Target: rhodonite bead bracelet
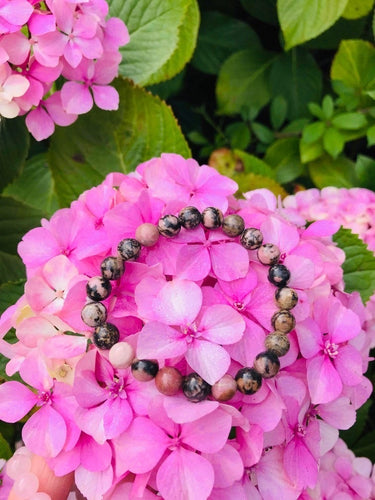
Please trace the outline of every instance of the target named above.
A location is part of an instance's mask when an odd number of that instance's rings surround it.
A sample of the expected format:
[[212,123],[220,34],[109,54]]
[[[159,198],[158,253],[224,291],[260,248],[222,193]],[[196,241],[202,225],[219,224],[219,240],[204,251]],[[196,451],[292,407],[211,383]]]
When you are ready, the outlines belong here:
[[[262,384],[262,380],[274,377],[280,369],[279,357],[283,356],[289,351],[290,343],[287,335],[295,328],[295,319],[290,310],[294,308],[298,301],[297,292],[287,286],[290,279],[290,271],[281,262],[280,248],[271,243],[264,243],[261,231],[256,228],[245,228],[244,218],[236,214],[230,214],[224,217],[222,212],[216,207],[207,207],[201,214],[196,207],[189,206],[182,209],[178,215],[168,214],[161,217],[157,225],[146,223],[142,224],[136,229],[135,238],[126,238],[118,243],[118,255],[106,257],[101,264],[101,276],[95,276],[89,279],[86,288],[89,301],[82,309],[81,316],[84,323],[94,329],[92,340],[96,347],[102,350],[109,350],[109,359],[113,366],[118,369],[131,367],[132,374],[138,381],[148,381],[155,379],[156,388],[164,395],[173,396],[181,390],[189,400],[196,403],[210,396],[218,401],[227,401],[234,397],[237,390],[246,395],[251,395],[257,392]],[[160,236],[171,238],[179,234],[182,227],[188,230],[193,230],[201,224],[206,230],[221,229],[229,237],[240,237],[240,242],[245,249],[257,251],[257,257],[260,263],[269,267],[268,280],[276,287],[275,302],[278,307],[270,320],[274,331],[265,337],[265,350],[257,355],[252,367],[242,367],[233,378],[228,373],[211,386],[198,374],[193,372],[184,377],[175,367],[165,366],[159,370],[158,360],[136,359],[133,348],[126,342],[119,342],[120,335],[116,326],[107,322],[107,309],[101,301],[109,297],[112,289],[111,282],[119,279],[124,274],[126,261],[138,259],[142,246],[151,247],[156,244]]]

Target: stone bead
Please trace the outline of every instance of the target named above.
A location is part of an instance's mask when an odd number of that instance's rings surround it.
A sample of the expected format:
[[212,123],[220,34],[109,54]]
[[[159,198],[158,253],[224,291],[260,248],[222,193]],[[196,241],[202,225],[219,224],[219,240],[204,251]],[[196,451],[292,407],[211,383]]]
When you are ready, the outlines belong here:
[[207,207],[202,213],[202,222],[203,226],[207,229],[216,229],[221,227],[224,219],[222,212],[218,209],[214,207]]
[[105,306],[100,302],[90,302],[84,306],[81,312],[81,317],[83,322],[90,327],[96,327],[102,325],[106,321],[107,317],[107,310]]
[[278,372],[280,368],[280,362],[276,354],[272,351],[266,351],[258,354],[255,359],[254,364],[254,369],[264,378],[271,378],[275,376]]
[[262,264],[266,265],[270,265],[272,266],[276,264],[279,260],[280,256],[280,252],[279,248],[275,245],[270,243],[266,243],[259,247],[257,254],[259,260]]
[[289,310],[280,310],[273,315],[271,319],[271,323],[274,329],[282,333],[288,333],[292,331],[295,327],[296,322],[294,317]]
[[106,323],[102,325],[97,327],[96,326],[93,337],[93,342],[99,349],[108,350],[119,341],[119,331],[116,326],[110,323]]
[[158,226],[158,230],[161,235],[168,238],[172,238],[177,235],[180,231],[181,227],[179,220],[176,216],[172,215],[165,215],[159,219]]
[[192,373],[183,378],[182,389],[186,398],[193,402],[199,402],[206,399],[209,394],[211,390],[211,386],[205,381],[196,373]]
[[122,275],[124,271],[124,263],[121,257],[118,257],[111,256],[104,259],[101,264],[101,271],[103,278],[110,280],[115,280],[119,279]]
[[144,359],[146,360],[136,360],[132,362],[131,368],[132,374],[135,379],[142,382],[146,382],[152,380],[157,375],[159,367],[157,362],[155,361]]
[[118,251],[122,259],[125,260],[135,259],[139,256],[141,248],[141,244],[136,239],[130,238],[126,238],[121,241],[118,245]]
[[159,370],[155,378],[155,385],[158,391],[163,394],[167,396],[172,396],[177,394],[182,386],[182,382],[183,378],[180,372],[176,368],[168,366],[165,366]]
[[137,227],[135,235],[136,240],[142,245],[146,247],[150,247],[154,246],[157,242],[160,235],[158,229],[155,224],[148,223],[144,223]]
[[295,290],[286,286],[275,291],[275,299],[277,304],[281,309],[285,310],[289,310],[295,307],[298,302],[298,296]]
[[287,268],[287,267],[281,264],[276,264],[272,266],[271,266],[268,273],[268,280],[273,284],[278,287],[285,287],[288,282],[290,278],[290,272]]
[[129,343],[125,342],[119,342],[112,346],[109,352],[109,360],[114,368],[121,369],[125,369],[129,367],[132,363],[134,359],[135,355],[133,347]]
[[275,353],[278,357],[283,356],[289,351],[290,347],[290,343],[288,338],[286,334],[276,331],[266,336],[265,341],[265,345],[266,349],[271,351]]
[[246,228],[242,234],[240,241],[243,247],[249,250],[253,250],[257,249],[262,245],[263,239],[263,235],[259,229],[253,228]]
[[112,288],[110,281],[100,276],[90,278],[86,286],[87,295],[91,300],[96,301],[100,301],[105,299],[111,294]]
[[202,216],[198,209],[192,206],[188,206],[183,209],[179,212],[178,218],[182,227],[186,229],[193,229],[197,227],[202,221]]
[[235,378],[237,385],[237,389],[242,393],[247,395],[251,395],[258,391],[262,384],[262,378],[260,374],[253,368],[246,367],[239,370],[236,375]]
[[234,237],[241,235],[244,230],[245,225],[244,221],[242,217],[236,214],[231,214],[224,217],[222,225],[222,230],[227,236]]
[[211,393],[215,400],[220,401],[227,401],[233,398],[236,392],[237,388],[237,384],[232,375],[226,374],[212,386]]

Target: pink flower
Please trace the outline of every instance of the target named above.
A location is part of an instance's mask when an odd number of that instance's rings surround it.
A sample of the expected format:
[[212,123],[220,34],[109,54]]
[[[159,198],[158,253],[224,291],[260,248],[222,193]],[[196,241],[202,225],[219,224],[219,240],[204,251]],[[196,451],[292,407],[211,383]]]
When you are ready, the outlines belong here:
[[12,72],[10,66],[6,63],[0,65],[0,114],[6,118],[15,118],[21,110],[14,100],[14,98],[22,96],[27,90],[29,86],[29,83],[27,79],[21,75]]
[[8,33],[12,33],[18,31],[28,20],[33,12],[33,8],[27,0],[0,0],[0,34]]

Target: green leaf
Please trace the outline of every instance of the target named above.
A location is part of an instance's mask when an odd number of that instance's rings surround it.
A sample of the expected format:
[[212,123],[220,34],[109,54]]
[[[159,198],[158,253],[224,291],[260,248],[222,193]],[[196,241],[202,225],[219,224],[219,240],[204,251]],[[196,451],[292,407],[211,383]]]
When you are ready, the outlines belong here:
[[199,32],[197,45],[192,62],[193,66],[205,73],[214,74],[218,74],[221,66],[230,55],[243,49],[246,49],[255,45],[260,47],[260,43],[257,35],[247,23],[228,16],[216,11],[207,11],[202,13],[202,20]]
[[251,125],[254,133],[258,139],[260,141],[266,144],[270,144],[274,139],[274,135],[273,131],[261,123],[253,122]]
[[365,116],[361,113],[343,113],[336,116],[332,119],[332,124],[336,127],[340,129],[349,130],[356,130],[366,126],[367,124],[367,120]]
[[372,125],[372,126],[368,128],[367,133],[367,137],[368,147],[373,146],[375,143],[375,125]]
[[24,286],[25,280],[19,280],[14,282],[8,283],[4,283],[0,285],[0,316],[7,308],[16,303],[17,300],[21,297],[24,292]]
[[356,160],[355,169],[356,175],[358,179],[359,186],[374,190],[375,192],[375,161],[374,159],[364,155],[358,155]]
[[246,107],[259,110],[268,103],[271,97],[270,91],[268,85],[268,75],[274,56],[270,53],[255,47],[252,49],[239,51],[228,58],[222,66],[219,73],[216,89],[216,93],[219,113],[229,115],[241,113],[242,109]]
[[320,119],[320,120],[324,120],[325,118],[325,116],[322,109],[317,103],[311,102],[309,103],[308,104],[308,108],[311,114],[316,117]]
[[324,151],[323,146],[321,142],[307,143],[302,140],[300,142],[300,154],[302,163],[307,163],[317,159],[317,158],[321,157],[324,153]]
[[284,184],[292,181],[299,177],[303,173],[304,168],[300,160],[299,149],[299,138],[282,138],[272,144],[267,150],[264,161],[276,169],[276,179],[279,183]]
[[358,441],[353,449],[353,451],[357,456],[361,457],[363,456],[369,458],[373,463],[375,460],[375,431],[371,431]]
[[249,128],[244,122],[236,122],[227,126],[225,130],[225,135],[229,138],[230,144],[232,149],[246,149],[250,143],[251,135]]
[[11,254],[6,252],[0,251],[0,284],[4,284],[10,281],[13,281],[25,278],[25,268],[21,259],[18,255]]
[[337,158],[338,156],[343,150],[345,144],[345,140],[344,138],[337,129],[331,127],[327,129],[324,133],[323,138],[323,144],[324,150],[328,152],[333,158]]
[[315,142],[319,140],[322,136],[326,128],[325,123],[321,122],[322,121],[318,121],[308,125],[304,128],[302,137],[303,141],[307,144],[310,144]]
[[29,145],[29,134],[26,128],[24,118],[20,117],[12,119],[5,119],[0,116],[0,192],[18,175],[21,170],[28,153]]
[[10,446],[3,436],[0,433],[0,458],[7,460],[13,455],[13,453],[10,447]]
[[336,22],[342,14],[347,4],[348,0],[309,0],[307,3],[306,0],[278,0],[277,6],[278,10],[278,15],[281,27],[285,40],[286,50],[318,36],[318,35],[326,30]]
[[277,12],[276,7],[276,0],[263,0],[260,2],[252,0],[241,0],[241,3],[244,9],[248,12],[254,17],[268,24],[274,25],[278,24]]
[[236,182],[238,183],[239,187],[238,193],[241,194],[250,190],[265,188],[270,190],[277,196],[285,197],[287,194],[281,185],[277,183],[274,179],[260,175],[252,173],[242,173],[235,177]]
[[[120,49],[123,57],[119,70],[121,75],[132,78],[135,82],[144,85],[157,82],[171,77],[180,72],[192,54],[195,44],[199,20],[197,16],[197,9],[196,0],[109,0],[110,15],[120,17],[125,23],[130,33],[130,42]],[[192,16],[191,22],[188,16]]]
[[347,158],[341,157],[335,160],[328,156],[325,156],[309,164],[309,173],[315,185],[320,189],[324,187],[331,186],[350,188],[358,184],[355,173],[355,165],[349,160]]
[[333,237],[333,241],[345,252],[346,258],[342,266],[344,273],[345,291],[349,293],[357,290],[360,294],[363,302],[366,303],[374,292],[375,288],[375,257],[373,252],[369,250],[363,241],[349,229],[341,228]]
[[339,49],[334,58],[331,68],[331,80],[341,80],[347,86],[361,92],[375,89],[375,48],[369,42],[362,40],[345,40],[340,43]]
[[[304,46],[309,49],[328,50],[336,50],[343,39],[349,39],[360,38],[364,31],[366,26],[366,18],[363,18],[355,20],[348,20],[341,17],[333,26],[313,40],[308,41]],[[349,0],[347,5],[349,4]]]
[[165,152],[179,153],[185,157],[190,157],[190,150],[175,118],[170,108],[157,97],[125,80],[119,79],[114,83],[120,95],[120,105],[119,110],[112,112],[95,109],[79,118],[71,127],[57,129],[52,139],[49,158],[58,198],[61,206],[66,206],[83,191],[102,181],[107,174],[114,171],[127,172],[132,170],[140,163]]
[[270,107],[270,118],[272,126],[277,131],[283,124],[287,117],[288,105],[286,99],[281,95],[277,95],[272,101]]
[[329,95],[325,95],[322,102],[322,109],[324,116],[325,119],[328,120],[332,117],[334,109],[334,103],[332,97]]
[[347,5],[343,13],[343,17],[347,19],[357,19],[367,15],[370,13],[374,4],[374,0],[350,0]]
[[10,196],[19,201],[41,211],[46,216],[50,216],[59,208],[54,190],[54,185],[51,172],[47,161],[47,157],[44,153],[39,155],[34,156],[26,162],[22,174],[11,184],[7,186],[3,193],[6,196]]
[[241,160],[243,167],[244,173],[251,173],[259,175],[263,177],[275,178],[275,173],[271,167],[264,161],[255,156],[240,150],[235,150],[234,152],[237,158]]
[[287,117],[291,120],[309,115],[308,108],[309,101],[320,101],[322,89],[322,74],[317,64],[311,54],[301,47],[280,55],[273,63],[270,73],[270,84],[271,92],[275,95],[281,95],[286,99],[288,106],[288,110]]
[[169,80],[153,85],[147,86],[147,90],[149,90],[153,95],[157,95],[163,100],[167,100],[180,92],[184,84],[185,70],[184,70],[177,75]]

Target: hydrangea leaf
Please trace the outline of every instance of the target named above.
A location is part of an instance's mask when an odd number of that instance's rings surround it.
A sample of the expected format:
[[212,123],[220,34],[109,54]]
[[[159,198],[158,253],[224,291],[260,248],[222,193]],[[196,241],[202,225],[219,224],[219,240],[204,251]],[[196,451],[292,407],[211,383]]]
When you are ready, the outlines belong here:
[[252,0],[240,0],[243,7],[252,16],[260,20],[265,23],[273,25],[277,25],[278,24],[276,4],[276,0],[263,0],[259,2]]
[[283,187],[279,184],[272,178],[252,173],[240,173],[232,178],[239,184],[239,189],[237,193],[238,196],[242,196],[242,193],[252,190],[263,188],[269,189],[271,191],[277,196],[285,197],[287,194]]
[[[0,252],[0,284],[4,284],[10,281],[21,279],[25,277],[25,269],[21,258],[17,255],[1,251]],[[1,300],[0,302],[0,309],[1,307]],[[3,290],[0,288],[0,292]]]
[[208,164],[217,170],[223,175],[229,176],[237,182],[237,175],[241,176],[243,174],[251,173],[266,177],[273,178],[275,177],[275,173],[273,169],[263,161],[255,156],[238,149],[232,150],[225,148],[220,148],[211,154]]
[[202,21],[198,36],[198,40],[197,47],[192,62],[193,66],[205,73],[212,74],[218,74],[221,66],[230,55],[241,50],[243,50],[255,45],[260,46],[258,37],[251,27],[246,23],[238,19],[233,18],[216,11],[207,11],[202,13]]
[[39,209],[45,216],[49,216],[59,208],[54,190],[54,184],[48,162],[45,154],[40,154],[33,157],[26,162],[22,173],[14,182],[6,187],[3,194],[11,197],[36,209]]
[[273,95],[281,95],[287,100],[287,117],[292,120],[305,116],[310,116],[307,106],[309,102],[320,102],[322,90],[322,74],[317,64],[311,54],[304,49],[297,48],[279,56],[272,65],[270,73],[270,87]]
[[17,301],[22,295],[24,291],[24,286],[25,280],[21,278],[20,280],[11,282],[4,283],[0,285],[0,315],[10,306],[16,303]]
[[11,449],[9,444],[4,437],[0,434],[0,458],[7,460],[13,455],[13,453]]
[[349,188],[358,185],[356,177],[354,164],[348,159],[344,157],[341,157],[334,159],[328,156],[324,156],[309,164],[309,173],[315,185],[319,188],[330,186]]
[[374,253],[370,251],[361,239],[349,229],[341,228],[333,237],[333,239],[341,249],[345,252],[346,258],[343,265],[345,288],[345,292],[359,291],[363,302],[366,303],[375,290],[375,258]]
[[299,138],[294,137],[280,139],[273,143],[267,150],[264,160],[276,170],[276,180],[280,183],[284,184],[293,181],[304,172],[304,167],[300,161],[299,146]]
[[268,103],[271,98],[268,81],[268,77],[271,65],[275,58],[273,54],[257,47],[237,52],[228,58],[222,66],[219,73],[216,90],[218,106],[218,112],[221,114],[230,115],[240,113],[245,109],[250,107],[259,110]]
[[0,118],[0,170],[1,174],[0,179],[0,192],[18,175],[21,170],[28,153],[30,137],[24,122],[24,118],[20,118],[9,119]]
[[159,98],[123,79],[119,79],[114,83],[120,95],[120,105],[118,111],[110,112],[95,109],[86,115],[82,115],[71,127],[57,129],[52,139],[50,150],[50,163],[59,201],[62,206],[68,205],[83,191],[101,182],[108,173],[115,171],[128,172],[134,169],[138,164],[164,152],[178,153],[185,157],[190,157],[190,150],[171,109]]
[[287,50],[306,41],[314,38],[325,31],[337,21],[342,14],[349,0],[311,0],[307,2],[304,0],[278,0],[277,5],[280,24],[285,40],[285,49]]
[[343,17],[347,19],[357,19],[365,16],[370,13],[372,9],[374,4],[374,0],[350,0],[347,5],[343,13]]
[[170,78],[179,72],[191,57],[195,44],[199,22],[199,15],[196,14],[197,8],[196,0],[109,0],[110,15],[119,17],[126,23],[130,36],[130,41],[125,47],[121,48],[123,59],[119,69],[121,75],[132,78],[137,83],[143,85],[154,83]]
[[373,463],[375,460],[375,431],[372,431],[363,436],[358,442],[353,449],[353,452],[359,457],[364,457],[362,456],[369,458]]

